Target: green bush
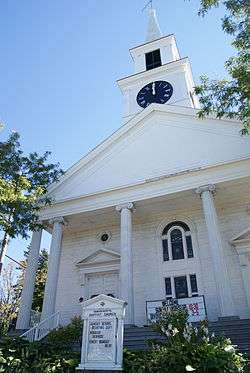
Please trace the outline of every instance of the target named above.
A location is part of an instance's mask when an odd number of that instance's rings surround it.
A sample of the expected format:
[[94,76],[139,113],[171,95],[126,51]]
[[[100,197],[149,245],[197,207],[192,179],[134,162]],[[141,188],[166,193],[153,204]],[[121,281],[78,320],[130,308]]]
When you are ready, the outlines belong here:
[[230,373],[243,372],[247,363],[243,355],[236,351],[230,340],[223,337],[216,337],[208,332],[206,323],[202,322],[197,327],[193,326],[187,322],[188,316],[187,310],[177,306],[171,309],[167,307],[163,308],[160,315],[159,320],[153,327],[163,335],[167,337],[166,342],[152,342],[152,350],[142,353],[125,352],[124,357],[124,365],[126,373],[168,373],[172,372],[177,373],[191,372],[198,373]]
[[63,348],[59,345],[42,342],[44,343],[38,342],[30,343],[20,338],[12,339],[10,338],[6,338],[0,341],[0,372],[11,373],[60,373],[75,373],[75,368],[79,363],[80,357],[78,353],[75,353]]
[[81,339],[83,326],[83,322],[80,317],[74,317],[71,321],[71,323],[66,326],[62,326],[57,329],[50,332],[46,338],[47,341],[53,343],[65,344],[69,344],[75,342],[79,342]]

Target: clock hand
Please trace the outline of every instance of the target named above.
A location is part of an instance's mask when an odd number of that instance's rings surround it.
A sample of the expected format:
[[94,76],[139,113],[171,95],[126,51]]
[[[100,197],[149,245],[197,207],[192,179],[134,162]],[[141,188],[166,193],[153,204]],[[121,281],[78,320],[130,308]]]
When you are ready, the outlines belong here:
[[155,82],[153,82],[152,85],[152,94],[155,95]]

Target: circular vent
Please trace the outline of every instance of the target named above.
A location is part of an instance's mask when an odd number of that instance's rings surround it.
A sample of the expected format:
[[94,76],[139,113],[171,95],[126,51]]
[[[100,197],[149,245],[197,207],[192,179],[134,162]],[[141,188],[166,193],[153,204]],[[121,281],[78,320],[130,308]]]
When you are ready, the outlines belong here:
[[98,235],[98,239],[104,244],[108,242],[111,238],[111,234],[112,233],[105,231],[103,232]]
[[110,236],[106,233],[103,233],[101,236],[101,241],[104,242],[108,241],[109,237]]

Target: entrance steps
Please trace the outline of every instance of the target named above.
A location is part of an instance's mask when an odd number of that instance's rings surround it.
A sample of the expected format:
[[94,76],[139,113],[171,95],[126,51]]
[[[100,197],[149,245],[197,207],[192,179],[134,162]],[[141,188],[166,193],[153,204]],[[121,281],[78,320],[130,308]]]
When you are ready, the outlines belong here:
[[[215,322],[209,322],[209,330],[217,335],[223,335],[228,338],[230,338],[233,344],[237,345],[239,350],[244,353],[248,353],[250,356],[250,319],[234,319],[230,320],[219,320]],[[149,327],[141,327],[132,326],[128,327],[125,327],[124,334],[124,348],[131,350],[146,350],[150,348],[148,342],[154,340],[161,341],[165,342],[166,338],[160,335]],[[16,330],[10,333],[12,337],[17,337],[25,331]],[[73,343],[71,347],[76,351],[80,351],[80,342],[76,343]]]
[[[250,354],[250,319],[234,319],[232,320],[221,320],[214,322],[209,322],[209,330],[217,335],[223,335],[228,338],[230,338],[233,344],[237,345],[239,350],[242,352]],[[149,327],[131,327],[125,328],[124,335],[124,347],[130,350],[145,350],[149,348],[148,341],[153,340],[163,341],[166,339],[158,334]]]
[[14,338],[19,337],[29,329],[14,329],[10,331],[9,330],[8,335],[9,337]]

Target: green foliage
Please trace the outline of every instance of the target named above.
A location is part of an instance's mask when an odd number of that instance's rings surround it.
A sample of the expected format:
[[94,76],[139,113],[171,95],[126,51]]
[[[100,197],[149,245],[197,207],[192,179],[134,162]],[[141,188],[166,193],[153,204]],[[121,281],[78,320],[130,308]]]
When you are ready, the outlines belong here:
[[154,342],[153,347],[150,351],[143,353],[134,353],[125,351],[125,372],[138,373],[147,373],[151,372],[164,373],[174,372],[177,373],[183,373],[189,371],[200,373],[225,373],[243,372],[246,365],[246,361],[242,355],[236,351],[232,345],[230,340],[223,337],[215,337],[209,333],[205,323],[201,323],[196,327],[187,323],[188,315],[186,310],[177,306],[173,309],[167,308],[163,308],[160,316],[159,322],[155,325],[155,329],[168,338],[165,343]]
[[250,4],[249,0],[201,0],[201,7],[199,11],[199,15],[204,16],[212,7],[216,7],[223,3],[227,12],[225,16],[222,20],[222,30],[233,37],[232,46],[236,49],[237,53],[234,57],[229,58],[225,63],[229,78],[220,80],[210,80],[205,76],[201,77],[201,84],[194,89],[199,96],[202,105],[202,109],[199,113],[200,118],[214,112],[217,118],[227,117],[240,120],[243,124],[242,134],[250,134],[250,52]]
[[32,310],[41,312],[42,310],[43,301],[45,285],[47,277],[48,265],[48,252],[44,249],[40,252],[39,259],[38,268],[36,273],[35,286],[33,295]]
[[60,327],[56,330],[51,331],[47,336],[47,340],[52,343],[58,343],[69,344],[75,342],[79,342],[81,338],[83,326],[83,322],[81,318],[82,317],[74,317],[71,321],[71,323],[66,326],[62,327]]
[[20,294],[17,290],[15,284],[15,277],[13,267],[10,263],[3,271],[0,280],[0,337],[7,334],[11,325],[17,317],[17,313],[19,305]]
[[51,203],[51,200],[46,196],[48,184],[57,181],[62,172],[57,164],[48,163],[49,152],[45,152],[41,157],[35,152],[28,155],[24,155],[19,142],[20,135],[16,133],[12,133],[8,140],[4,142],[0,142],[0,229],[3,233],[3,238],[0,250],[0,262],[2,263],[3,256],[9,239],[19,236],[27,239],[29,230],[33,231],[41,226],[38,219],[38,211],[45,205]]
[[19,338],[13,339],[8,338],[0,341],[0,372],[13,373],[28,373],[32,372],[37,373],[48,373],[52,372],[57,373],[71,373],[75,372],[75,368],[79,363],[80,358],[78,353],[75,353],[64,348],[60,345],[38,342],[30,343]]
[[187,325],[188,313],[187,308],[182,306],[176,305],[172,305],[171,309],[167,307],[162,308],[158,322],[154,324],[152,324],[152,326],[155,330],[161,334],[168,336],[166,337],[171,337],[177,335],[176,331],[178,330],[178,333],[183,335],[185,331]]

